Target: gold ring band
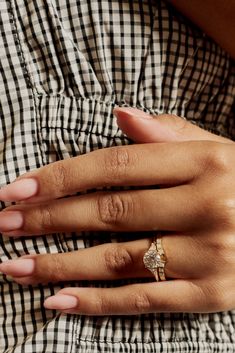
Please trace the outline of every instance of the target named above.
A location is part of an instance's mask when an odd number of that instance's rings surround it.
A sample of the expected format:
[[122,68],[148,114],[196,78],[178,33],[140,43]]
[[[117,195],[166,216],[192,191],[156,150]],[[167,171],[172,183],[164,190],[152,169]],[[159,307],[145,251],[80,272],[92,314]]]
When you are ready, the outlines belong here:
[[155,276],[157,282],[158,281],[164,281],[166,280],[165,271],[165,265],[167,261],[164,250],[162,244],[162,237],[160,236],[156,236],[153,240],[150,247],[146,253],[145,253],[143,258],[143,262],[146,268]]

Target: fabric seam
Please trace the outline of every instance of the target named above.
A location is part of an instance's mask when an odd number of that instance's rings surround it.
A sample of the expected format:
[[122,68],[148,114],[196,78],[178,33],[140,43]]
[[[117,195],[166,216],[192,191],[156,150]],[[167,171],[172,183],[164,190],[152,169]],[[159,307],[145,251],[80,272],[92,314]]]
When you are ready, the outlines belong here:
[[140,341],[134,342],[126,341],[118,341],[102,340],[88,339],[80,338],[81,337],[77,338],[77,342],[79,343],[79,341],[93,343],[97,343],[97,344],[101,343],[114,344],[118,343],[123,344],[137,344],[135,345],[142,344],[168,344],[181,343],[204,344],[213,344],[217,345],[222,344],[230,345],[235,347],[235,343],[231,342],[221,341],[220,342],[216,341],[200,341],[186,340],[166,341],[161,341],[163,342],[157,341]]

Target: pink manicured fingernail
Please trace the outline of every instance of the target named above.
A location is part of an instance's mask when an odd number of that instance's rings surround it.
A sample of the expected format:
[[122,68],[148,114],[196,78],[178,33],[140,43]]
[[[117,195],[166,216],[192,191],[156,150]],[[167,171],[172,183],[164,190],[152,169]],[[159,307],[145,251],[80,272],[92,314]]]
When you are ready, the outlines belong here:
[[48,309],[67,310],[73,309],[77,307],[78,305],[78,300],[76,297],[68,295],[57,294],[46,299],[44,303],[44,307]]
[[119,118],[120,117],[124,117],[122,116],[128,117],[128,116],[132,117],[136,117],[146,119],[152,119],[153,117],[153,116],[147,113],[146,113],[139,109],[130,107],[118,107],[113,110],[114,115]]
[[6,232],[15,230],[20,229],[23,225],[23,216],[21,212],[17,211],[5,211],[0,213],[0,231],[2,232]]
[[18,180],[12,183],[7,185],[0,189],[0,200],[5,201],[17,201],[26,199],[36,195],[36,194],[38,190],[38,183],[35,179],[29,178],[23,178],[25,179]]
[[35,269],[35,261],[32,259],[17,259],[15,260],[9,260],[4,262],[0,264],[0,272],[4,273],[4,274],[16,277],[20,277],[32,275]]

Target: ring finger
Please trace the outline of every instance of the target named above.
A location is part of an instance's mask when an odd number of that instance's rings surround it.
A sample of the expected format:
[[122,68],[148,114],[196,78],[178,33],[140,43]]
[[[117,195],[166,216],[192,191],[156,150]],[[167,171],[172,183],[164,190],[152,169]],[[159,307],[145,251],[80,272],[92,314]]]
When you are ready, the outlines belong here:
[[[151,239],[147,238],[145,239],[121,243],[104,244],[90,248],[76,251],[70,253],[56,254],[31,255],[15,260],[6,261],[0,265],[0,271],[13,277],[19,284],[28,284],[80,280],[114,280],[126,278],[140,278],[153,276],[150,271],[145,268],[143,261],[143,257],[145,253],[149,248],[151,244]],[[195,254],[194,247],[194,238],[184,235],[179,236],[171,234],[162,237],[162,244],[167,260],[165,271],[166,277],[179,279],[198,278],[198,275],[202,276],[205,270],[205,265],[203,262],[203,252],[198,248],[198,254]],[[192,253],[194,256],[192,260]]]

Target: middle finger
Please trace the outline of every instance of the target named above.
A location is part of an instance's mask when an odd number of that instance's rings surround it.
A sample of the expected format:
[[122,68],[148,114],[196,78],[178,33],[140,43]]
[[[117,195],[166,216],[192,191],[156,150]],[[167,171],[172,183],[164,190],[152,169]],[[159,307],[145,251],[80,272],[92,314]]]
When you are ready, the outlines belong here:
[[[168,189],[128,191],[116,192],[98,192],[82,196],[56,200],[49,203],[36,204],[32,205],[17,205],[9,207],[0,213],[1,226],[0,230],[9,236],[18,235],[36,235],[58,232],[83,231],[150,231],[157,230],[180,231],[187,231],[192,229],[203,228],[203,211],[198,198],[198,192],[190,185],[184,185]],[[19,219],[23,218],[19,228],[14,228],[11,219]],[[209,226],[207,217],[205,226]]]

